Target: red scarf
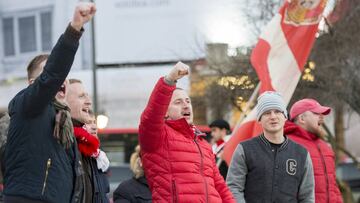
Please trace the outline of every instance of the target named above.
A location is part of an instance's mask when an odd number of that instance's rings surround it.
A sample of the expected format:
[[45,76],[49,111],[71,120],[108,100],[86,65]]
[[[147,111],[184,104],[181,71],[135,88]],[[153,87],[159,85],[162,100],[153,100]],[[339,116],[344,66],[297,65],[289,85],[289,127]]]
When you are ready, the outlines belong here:
[[218,140],[216,143],[217,147],[224,143],[224,140],[222,139]]
[[100,146],[100,144],[99,140],[96,136],[92,135],[85,130],[84,128],[80,127],[74,127],[74,133],[77,140],[78,148],[82,155],[83,155],[87,157],[97,157],[98,153],[99,154],[98,150]]

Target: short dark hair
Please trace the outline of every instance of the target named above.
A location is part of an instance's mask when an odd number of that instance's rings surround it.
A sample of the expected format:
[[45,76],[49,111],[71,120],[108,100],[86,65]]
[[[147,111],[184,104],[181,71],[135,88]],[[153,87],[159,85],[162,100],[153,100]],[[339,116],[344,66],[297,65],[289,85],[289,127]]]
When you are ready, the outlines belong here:
[[79,79],[72,78],[70,79],[69,80],[69,84],[80,83],[82,84],[82,81]]
[[36,75],[35,74],[38,69],[39,69],[39,65],[44,61],[48,59],[49,55],[50,54],[42,54],[34,57],[30,62],[27,67],[27,73],[28,79],[35,78],[38,76]]
[[228,122],[222,119],[216,119],[218,120],[214,120],[209,126],[210,128],[215,127],[217,127],[221,129],[227,129],[225,130],[230,131],[230,126]]

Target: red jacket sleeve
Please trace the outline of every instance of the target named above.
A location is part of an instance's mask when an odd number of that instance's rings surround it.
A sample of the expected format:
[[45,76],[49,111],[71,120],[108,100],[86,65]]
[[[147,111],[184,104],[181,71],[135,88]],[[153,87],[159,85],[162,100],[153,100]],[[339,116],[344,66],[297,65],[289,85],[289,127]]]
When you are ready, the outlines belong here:
[[153,90],[147,105],[143,113],[142,112],[139,128],[139,140],[142,150],[147,151],[153,151],[157,149],[164,142],[165,132],[165,127],[164,129],[165,122],[164,118],[166,114],[169,104],[171,100],[172,94],[176,87],[177,86],[172,86],[165,83],[163,76],[158,81],[156,85]]
[[214,177],[214,181],[216,190],[217,190],[221,197],[223,203],[236,203],[235,199],[234,199],[232,194],[226,184],[223,177],[221,175],[217,166],[216,165],[215,160],[215,156],[213,159]]

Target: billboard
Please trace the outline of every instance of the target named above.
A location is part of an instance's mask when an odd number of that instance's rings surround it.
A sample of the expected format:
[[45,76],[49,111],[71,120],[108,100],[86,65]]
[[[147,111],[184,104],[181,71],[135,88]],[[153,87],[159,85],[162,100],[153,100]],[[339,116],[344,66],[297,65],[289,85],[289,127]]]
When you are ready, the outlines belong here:
[[216,0],[111,0],[101,1],[96,1],[98,9],[95,20],[96,60],[97,64],[151,63],[152,62],[164,62],[182,60],[189,60],[204,57],[204,42],[241,43],[244,39],[241,28],[244,26],[239,23],[239,8],[236,4],[236,0],[224,0],[220,1]]

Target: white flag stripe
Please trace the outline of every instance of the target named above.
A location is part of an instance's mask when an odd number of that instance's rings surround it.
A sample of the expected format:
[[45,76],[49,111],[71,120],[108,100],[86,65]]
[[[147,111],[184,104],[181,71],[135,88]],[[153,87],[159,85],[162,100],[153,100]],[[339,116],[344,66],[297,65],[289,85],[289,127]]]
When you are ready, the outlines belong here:
[[288,44],[282,29],[281,28],[281,15],[277,14],[271,21],[268,25],[265,31],[261,37],[270,44],[270,49],[269,56],[267,60],[269,72],[273,87],[277,92],[281,93],[286,104],[288,104],[297,85],[301,74],[300,69],[294,56]]

